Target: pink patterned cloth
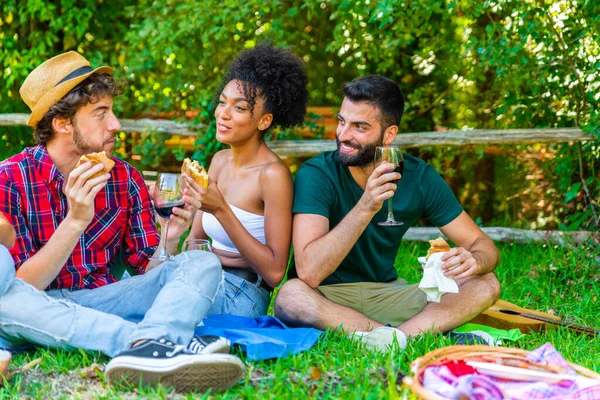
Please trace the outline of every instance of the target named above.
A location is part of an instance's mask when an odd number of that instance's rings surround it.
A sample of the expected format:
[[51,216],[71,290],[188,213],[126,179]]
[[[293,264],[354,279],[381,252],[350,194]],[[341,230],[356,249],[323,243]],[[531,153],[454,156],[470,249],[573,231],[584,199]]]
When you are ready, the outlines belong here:
[[447,366],[436,366],[427,368],[424,373],[423,385],[426,389],[449,399],[461,399],[467,397],[471,399],[482,400],[510,399],[523,400],[543,399],[550,400],[568,399],[579,400],[600,400],[600,381],[580,376],[571,368],[563,357],[549,342],[532,351],[526,358],[531,361],[538,362],[544,361],[548,363],[562,366],[567,369],[566,374],[574,376],[573,380],[566,380],[556,383],[551,383],[527,381],[509,381],[477,373],[455,376]]

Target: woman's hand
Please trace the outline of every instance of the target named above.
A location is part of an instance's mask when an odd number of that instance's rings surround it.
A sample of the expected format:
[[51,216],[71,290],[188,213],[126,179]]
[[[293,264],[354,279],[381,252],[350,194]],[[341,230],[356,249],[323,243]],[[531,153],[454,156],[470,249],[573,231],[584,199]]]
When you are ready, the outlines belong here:
[[222,194],[218,188],[216,183],[209,179],[209,184],[208,188],[204,188],[187,175],[183,173],[183,176],[188,187],[185,189],[189,191],[183,199],[194,207],[204,212],[207,212],[214,215],[218,218],[218,214],[225,209],[227,204]]

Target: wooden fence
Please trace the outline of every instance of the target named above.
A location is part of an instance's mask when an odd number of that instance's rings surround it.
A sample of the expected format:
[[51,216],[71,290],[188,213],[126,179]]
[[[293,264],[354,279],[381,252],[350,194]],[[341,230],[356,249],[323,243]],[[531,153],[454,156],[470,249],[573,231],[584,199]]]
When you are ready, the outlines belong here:
[[[579,142],[595,140],[593,136],[575,128],[549,128],[545,129],[478,130],[410,133],[398,135],[394,143],[407,148],[429,146],[499,145],[512,144]],[[542,242],[558,244],[575,244],[590,241],[600,245],[600,233],[584,231],[569,232],[565,231],[541,231],[494,227],[482,229],[494,241],[523,243],[532,242]],[[168,120],[138,119],[140,120],[121,119],[122,131],[127,133],[150,131],[179,136],[196,136],[202,130],[202,126],[192,129],[187,125]],[[269,142],[269,146],[281,157],[309,157],[324,151],[334,150],[336,146],[335,140],[327,139],[323,140],[286,140]],[[438,228],[424,228],[410,228],[403,239],[411,241],[426,241],[442,235]],[[30,114],[0,114],[0,126],[14,126],[25,125]]]

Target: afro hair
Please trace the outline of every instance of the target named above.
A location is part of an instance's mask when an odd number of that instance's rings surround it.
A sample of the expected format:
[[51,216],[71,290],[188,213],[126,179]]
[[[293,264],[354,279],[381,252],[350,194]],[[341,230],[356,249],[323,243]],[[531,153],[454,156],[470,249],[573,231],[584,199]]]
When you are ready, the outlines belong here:
[[217,98],[225,86],[233,80],[240,81],[243,93],[250,103],[251,111],[253,113],[257,95],[265,99],[265,112],[273,114],[272,126],[278,126],[284,128],[302,124],[306,113],[306,106],[308,98],[307,81],[307,74],[302,60],[288,50],[276,47],[269,43],[262,43],[253,48],[242,51],[238,57],[234,60],[222,81],[217,92]]

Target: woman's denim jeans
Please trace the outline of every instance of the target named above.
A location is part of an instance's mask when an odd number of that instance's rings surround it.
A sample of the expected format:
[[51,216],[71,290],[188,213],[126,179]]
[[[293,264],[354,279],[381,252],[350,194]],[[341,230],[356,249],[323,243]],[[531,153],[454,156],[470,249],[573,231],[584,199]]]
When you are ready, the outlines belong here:
[[187,345],[193,336],[195,328],[206,315],[217,293],[222,277],[221,266],[216,256],[208,252],[194,251],[183,253],[165,262],[145,274],[129,278],[97,289],[41,291],[15,277],[14,263],[6,248],[0,245],[0,337],[17,346],[30,342],[60,348],[77,348],[100,351],[111,357],[128,348],[138,340],[166,337],[178,344]]
[[223,271],[224,279],[212,306],[207,313],[212,314],[226,314],[254,318],[266,315],[270,300],[270,293],[266,290],[260,287],[261,280],[255,283],[250,282],[233,274]]

